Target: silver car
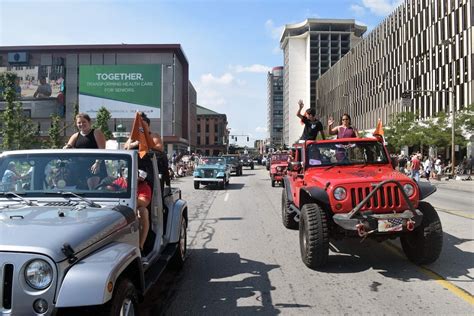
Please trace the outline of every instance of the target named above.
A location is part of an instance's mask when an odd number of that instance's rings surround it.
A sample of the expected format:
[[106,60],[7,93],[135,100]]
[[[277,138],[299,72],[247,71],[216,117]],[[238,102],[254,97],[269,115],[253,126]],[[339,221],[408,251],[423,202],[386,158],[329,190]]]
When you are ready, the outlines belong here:
[[[137,312],[138,297],[143,297],[169,262],[176,269],[183,265],[186,255],[187,203],[181,199],[181,191],[176,188],[165,187],[162,192],[158,167],[158,153],[149,153],[141,160],[135,151],[71,149],[67,150],[32,150],[3,152],[0,157],[0,251],[0,315],[36,315],[67,314],[70,307],[86,309],[92,306],[107,315],[132,315]],[[147,171],[146,180],[152,188],[152,201],[150,207],[150,228],[144,249],[139,249],[139,223],[135,214],[138,176],[138,168]]]

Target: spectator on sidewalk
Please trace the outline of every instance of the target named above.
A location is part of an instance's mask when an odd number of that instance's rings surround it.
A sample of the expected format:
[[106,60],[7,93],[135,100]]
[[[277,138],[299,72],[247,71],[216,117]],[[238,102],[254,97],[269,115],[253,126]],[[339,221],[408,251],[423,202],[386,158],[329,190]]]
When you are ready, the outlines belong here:
[[421,158],[421,154],[415,154],[412,156],[411,163],[411,176],[415,181],[419,182],[420,178],[420,172],[421,164],[420,160]]

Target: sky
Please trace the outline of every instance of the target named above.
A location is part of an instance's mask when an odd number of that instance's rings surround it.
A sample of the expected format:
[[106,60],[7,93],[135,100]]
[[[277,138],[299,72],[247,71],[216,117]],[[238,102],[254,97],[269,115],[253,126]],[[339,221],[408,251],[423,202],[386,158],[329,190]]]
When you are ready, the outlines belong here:
[[0,0],[0,46],[33,45],[114,44],[180,44],[189,62],[190,80],[197,91],[197,104],[226,115],[231,135],[249,135],[249,143],[246,136],[237,136],[237,144],[252,147],[254,140],[267,138],[267,74],[274,66],[283,66],[283,52],[280,48],[280,37],[285,24],[299,23],[309,18],[340,19],[352,19],[368,28],[366,35],[399,5],[404,0],[209,0],[121,0]]

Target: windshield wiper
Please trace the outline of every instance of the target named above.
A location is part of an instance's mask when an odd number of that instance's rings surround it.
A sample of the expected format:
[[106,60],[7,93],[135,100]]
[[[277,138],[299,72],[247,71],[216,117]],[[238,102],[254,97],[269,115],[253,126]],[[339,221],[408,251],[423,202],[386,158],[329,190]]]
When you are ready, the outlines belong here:
[[77,194],[69,191],[65,192],[60,192],[61,195],[66,196],[73,196],[78,198],[83,201],[87,203],[88,206],[93,207],[100,208],[102,207],[98,204],[92,201]]
[[1,194],[7,197],[8,198],[12,197],[12,196],[17,198],[21,200],[27,204],[25,205],[32,206],[34,205],[32,201],[29,200],[24,198],[18,194],[15,193],[10,191],[11,192],[2,192]]

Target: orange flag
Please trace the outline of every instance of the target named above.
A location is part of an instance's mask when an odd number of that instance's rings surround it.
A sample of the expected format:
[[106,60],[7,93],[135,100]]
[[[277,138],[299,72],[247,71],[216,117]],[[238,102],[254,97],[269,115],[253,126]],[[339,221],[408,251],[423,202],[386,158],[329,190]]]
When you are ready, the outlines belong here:
[[379,135],[383,136],[384,134],[382,123],[381,119],[379,119],[375,130],[373,133],[374,137],[375,135]]
[[155,145],[149,132],[147,124],[143,124],[142,118],[137,111],[134,121],[131,134],[131,140],[139,140],[139,154],[140,158],[143,158],[149,150],[153,148]]

